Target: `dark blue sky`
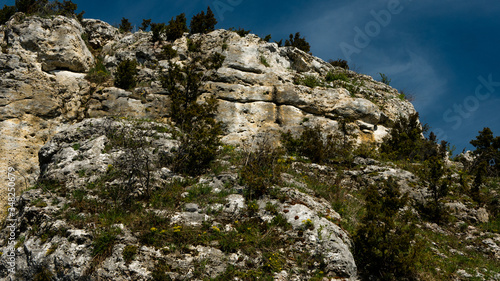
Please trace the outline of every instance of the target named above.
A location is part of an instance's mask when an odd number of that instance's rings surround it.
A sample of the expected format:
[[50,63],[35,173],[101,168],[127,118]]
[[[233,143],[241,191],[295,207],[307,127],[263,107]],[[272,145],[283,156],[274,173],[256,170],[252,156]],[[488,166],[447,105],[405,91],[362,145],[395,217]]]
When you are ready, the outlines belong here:
[[[188,19],[210,5],[219,22],[216,28],[243,27],[262,37],[271,33],[274,41],[285,38],[291,33],[300,32],[311,45],[311,53],[325,60],[341,58],[348,60],[350,65],[359,72],[370,75],[379,80],[379,72],[387,75],[392,80],[390,85],[414,96],[413,104],[420,113],[421,121],[430,125],[440,139],[445,139],[457,148],[456,154],[464,148],[471,149],[470,140],[475,138],[482,127],[490,127],[495,135],[500,135],[500,1],[494,0],[467,1],[461,0],[315,0],[311,1],[213,0],[172,1],[167,0],[137,1],[123,0],[117,1],[73,0],[78,6],[78,11],[85,10],[85,17],[100,19],[117,25],[124,16],[137,26],[145,19],[151,18],[154,22],[166,22],[175,15],[185,12]],[[14,0],[8,0],[7,4],[14,5]]]

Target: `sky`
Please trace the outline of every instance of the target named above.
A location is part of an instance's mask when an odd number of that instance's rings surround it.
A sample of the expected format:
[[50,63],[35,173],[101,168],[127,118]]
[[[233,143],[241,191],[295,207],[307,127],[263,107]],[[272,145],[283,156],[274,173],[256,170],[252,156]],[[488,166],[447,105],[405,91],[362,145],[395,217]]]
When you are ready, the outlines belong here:
[[[310,44],[312,54],[325,60],[338,58],[347,60],[352,69],[380,80],[380,72],[391,79],[390,85],[412,97],[412,102],[420,115],[421,122],[428,125],[440,140],[445,140],[456,147],[455,153],[460,153],[464,149],[474,149],[469,143],[485,127],[489,127],[496,136],[500,134],[500,2],[496,0],[467,1],[463,0],[319,0],[306,1],[290,0],[285,1],[239,0],[161,0],[142,1],[120,0],[73,0],[78,6],[77,12],[85,11],[84,17],[100,19],[111,24],[119,24],[123,16],[139,27],[143,19],[150,19],[154,22],[168,22],[172,17],[185,12],[188,19],[210,6],[218,21],[217,28],[241,27],[263,37],[270,33],[273,40],[286,39],[290,33],[300,32]],[[15,0],[7,0],[6,4],[13,5]]]

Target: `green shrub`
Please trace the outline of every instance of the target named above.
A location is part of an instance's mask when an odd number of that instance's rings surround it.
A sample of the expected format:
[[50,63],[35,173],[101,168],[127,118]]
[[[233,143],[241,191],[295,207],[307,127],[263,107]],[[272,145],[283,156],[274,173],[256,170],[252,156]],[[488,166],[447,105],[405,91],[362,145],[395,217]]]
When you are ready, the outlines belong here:
[[187,43],[188,51],[191,52],[200,52],[201,50],[201,42],[197,40],[198,41],[196,41],[189,39],[188,38]]
[[170,60],[178,56],[178,52],[174,49],[173,49],[171,45],[167,45],[163,47],[161,55],[160,54],[161,59],[165,59]]
[[17,12],[22,12],[29,15],[36,14],[42,16],[62,15],[67,17],[74,16],[78,19],[81,20],[83,16],[84,12],[78,14],[74,14],[77,8],[77,4],[73,3],[70,1],[65,0],[61,2],[57,0],[56,1],[38,0],[15,0],[15,7]]
[[347,76],[346,74],[342,72],[340,73],[336,73],[334,74],[333,72],[329,71],[326,76],[325,79],[327,82],[332,82],[338,80],[344,81],[347,82],[349,81]]
[[115,204],[126,207],[130,207],[133,202],[131,199],[132,194],[140,187],[143,191],[143,197],[149,197],[152,183],[152,172],[157,163],[152,159],[156,159],[150,149],[154,140],[155,130],[146,126],[142,127],[141,123],[133,123],[130,127],[125,125],[119,126],[113,123],[113,121],[108,119],[110,123],[105,123],[104,128],[108,142],[105,149],[117,148],[125,152],[114,158],[112,166],[107,170],[106,179],[110,182],[114,180],[118,180],[119,184],[114,184],[101,190],[102,195],[111,198]]
[[185,14],[181,12],[181,14],[176,16],[174,21],[174,18],[171,19],[165,29],[165,34],[167,38],[168,41],[172,42],[182,37],[185,32],[189,32],[189,30],[187,27]]
[[106,68],[103,63],[102,58],[98,58],[96,64],[93,68],[90,69],[85,78],[89,81],[98,84],[102,84],[111,79],[111,75],[110,73]]
[[203,62],[203,65],[208,69],[217,69],[221,68],[226,57],[223,55],[219,53],[215,53],[210,56]]
[[272,38],[271,34],[269,34],[265,36],[263,40],[266,42],[270,42],[271,38]]
[[334,60],[329,60],[328,62],[333,66],[340,67],[346,70],[348,70],[350,69],[347,61],[342,59],[341,59]]
[[206,14],[202,11],[191,19],[190,26],[191,32],[192,34],[199,33],[208,33],[215,30],[215,26],[217,23],[217,21],[210,7],[207,8],[207,12]]
[[121,23],[119,26],[119,30],[121,33],[125,33],[133,31],[132,30],[132,25],[127,18],[122,18]]
[[16,10],[19,12],[22,12],[26,14],[33,14],[41,10],[41,6],[43,3],[43,1],[35,0],[16,0],[15,3]]
[[300,37],[300,32],[296,32],[295,36],[292,34],[290,34],[289,38],[290,39],[285,41],[285,46],[290,46],[295,47],[305,52],[309,53],[310,51],[310,46],[308,42],[303,38]]
[[229,30],[237,33],[240,37],[244,37],[250,33],[252,31],[250,30],[246,30],[240,27],[237,29],[233,27],[232,27],[230,28],[229,29]]
[[283,145],[289,154],[296,154],[307,157],[313,162],[318,163],[323,163],[330,162],[334,159],[338,158],[343,159],[342,161],[349,159],[350,152],[352,145],[346,138],[342,139],[339,135],[334,135],[330,134],[323,138],[324,134],[319,126],[312,127],[306,127],[298,139],[293,136],[290,131],[282,134],[281,140]]
[[407,195],[401,196],[397,183],[391,178],[387,181],[381,183],[379,190],[374,186],[370,186],[366,193],[366,212],[361,221],[353,237],[354,243],[354,254],[360,273],[364,280],[412,280],[415,276],[415,269],[418,259],[418,243],[414,243],[415,237],[415,227],[411,220],[412,215],[409,210],[401,214],[401,210],[405,207],[408,200]]
[[389,85],[391,81],[392,80],[388,78],[387,75],[383,74],[384,73],[379,73],[380,77],[381,77],[381,81],[379,82],[385,83],[383,84]]
[[15,13],[16,11],[16,7],[14,6],[10,6],[4,5],[4,6],[0,11],[0,25],[2,25],[6,23]]
[[312,88],[314,88],[318,86],[322,86],[322,83],[316,76],[312,75],[306,75],[302,78],[296,78],[294,82],[295,82],[295,84],[303,85]]
[[114,246],[117,239],[117,236],[119,232],[115,229],[108,229],[98,233],[93,242],[92,243],[92,250],[91,255],[92,253],[93,261],[94,265],[96,265],[103,261],[106,258],[111,255]]
[[261,64],[262,64],[266,67],[270,67],[269,62],[268,64],[267,60],[265,56],[261,55],[260,58],[260,60]]
[[477,174],[480,167],[484,170],[483,176],[497,176],[500,171],[500,136],[494,137],[493,133],[490,128],[486,127],[481,130],[475,140],[471,140],[470,142],[475,148],[473,154],[476,158],[474,162],[469,169]]
[[129,264],[135,257],[136,256],[138,247],[134,245],[127,245],[123,250],[122,255],[124,260],[126,264]]
[[418,113],[410,115],[408,119],[406,118],[400,117],[394,125],[389,136],[385,139],[380,148],[383,155],[392,160],[424,161],[433,155],[435,155],[438,148],[434,140],[425,140],[422,134],[428,130],[426,125],[422,126],[418,119]]
[[37,267],[36,265],[36,270],[32,280],[35,281],[49,281],[53,280],[54,275],[47,266],[43,265],[38,265]]
[[115,86],[127,90],[135,87],[136,85],[137,66],[137,62],[134,60],[127,60],[129,59],[122,61],[118,66],[115,75]]
[[255,151],[248,152],[245,158],[245,165],[241,168],[239,177],[243,185],[247,187],[245,195],[248,200],[260,198],[262,195],[266,194],[271,186],[279,184],[281,181],[281,173],[283,170],[283,166],[279,161],[283,155],[282,151],[272,148],[268,143],[261,143]]

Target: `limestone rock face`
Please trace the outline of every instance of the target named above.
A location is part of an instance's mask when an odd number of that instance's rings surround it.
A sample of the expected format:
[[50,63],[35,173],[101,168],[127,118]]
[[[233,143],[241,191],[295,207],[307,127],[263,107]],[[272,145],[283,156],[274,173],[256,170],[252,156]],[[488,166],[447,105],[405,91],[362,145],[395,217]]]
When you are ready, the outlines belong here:
[[[163,228],[158,235],[162,235],[172,228],[182,229],[178,235],[195,231],[189,229],[211,224],[210,229],[217,229],[211,243],[199,241],[200,245],[185,245],[190,250],[174,251],[153,247],[146,242],[143,230],[139,231],[132,229],[135,225],[126,223],[112,225],[118,232],[108,255],[93,269],[91,265],[95,262],[92,252],[98,233],[90,224],[74,224],[74,222],[92,216],[92,209],[77,214],[70,220],[66,219],[76,206],[74,199],[77,194],[83,194],[80,207],[95,201],[97,205],[108,204],[115,199],[101,194],[96,187],[101,180],[110,176],[112,168],[119,169],[119,162],[125,160],[127,166],[140,161],[137,157],[138,150],[149,151],[150,163],[158,163],[158,156],[167,154],[179,146],[170,133],[158,129],[161,123],[128,121],[124,119],[98,118],[89,118],[59,132],[39,150],[41,177],[45,182],[66,182],[63,189],[48,185],[49,192],[39,188],[28,190],[19,198],[18,235],[26,237],[21,248],[16,249],[16,272],[26,280],[30,280],[42,269],[58,273],[56,280],[78,280],[85,277],[91,280],[111,279],[118,280],[151,280],[156,262],[160,261],[173,271],[166,273],[174,280],[201,280],[200,276],[193,276],[192,269],[202,262],[207,263],[207,268],[201,272],[206,276],[214,277],[223,273],[230,267],[245,268],[249,263],[264,264],[269,262],[239,249],[231,252],[217,246],[224,241],[218,235],[229,237],[235,233],[243,233],[240,224],[248,220],[245,197],[238,192],[238,173],[228,173],[217,176],[202,176],[197,183],[186,188],[191,191],[201,186],[211,187],[202,197],[219,197],[224,199],[224,205],[216,202],[182,203],[183,208],[157,209],[150,206],[144,212],[170,222],[170,226]],[[291,256],[315,256],[324,264],[324,275],[341,277],[345,280],[357,280],[357,268],[351,250],[353,246],[348,234],[334,222],[341,219],[329,202],[293,188],[277,187],[285,200],[263,198],[255,201],[256,209],[253,220],[271,225],[279,218],[290,227],[274,230],[279,232],[279,243],[286,243],[276,254],[285,251]],[[183,178],[153,164],[151,168],[152,190],[164,189],[166,184]],[[123,137],[129,138],[144,137],[152,146],[150,151],[144,147],[125,148],[112,142],[116,134],[110,132],[124,133]],[[292,265],[294,269],[288,280],[306,280],[315,273],[302,264],[294,261]],[[125,247],[136,247],[137,251],[131,262],[125,260]],[[105,190],[112,190],[120,179],[105,183]],[[146,190],[138,186],[130,190],[135,197]],[[4,254],[0,260],[0,267],[7,268],[8,258]],[[0,232],[0,237],[8,237],[8,228]],[[0,269],[0,278],[6,278],[7,272]],[[268,211],[271,204],[276,211]],[[305,227],[306,220],[310,222],[310,227]],[[277,233],[265,233],[264,237]],[[287,271],[277,270],[282,275]]]
[[61,16],[49,19],[37,17],[31,17],[26,20],[24,20],[19,17],[15,17],[4,26],[5,38],[15,51],[21,52],[25,55],[34,57],[44,71],[50,71],[58,69],[69,70],[76,72],[87,72],[94,63],[94,59],[87,47],[81,36],[84,31],[81,25],[75,19],[71,19]]
[[115,40],[116,37],[119,36],[119,30],[107,23],[100,20],[92,19],[83,19],[82,24],[89,43],[94,49],[102,48],[104,46],[110,41]]
[[[17,183],[19,187],[25,188],[34,183],[39,173],[37,152],[55,133],[74,123],[90,117],[121,116],[154,119],[169,118],[171,99],[158,80],[169,66],[160,54],[165,43],[152,43],[151,32],[121,33],[109,24],[98,20],[86,19],[81,22],[61,16],[49,18],[29,17],[20,12],[0,28],[0,70],[2,77],[0,84],[0,154],[2,158],[0,169],[5,170],[11,164],[28,180]],[[234,145],[255,144],[261,138],[278,145],[281,133],[289,131],[298,136],[305,127],[320,126],[327,134],[338,134],[340,120],[349,120],[350,135],[359,143],[380,143],[398,117],[416,112],[410,102],[399,99],[396,90],[367,76],[336,68],[318,58],[291,47],[279,47],[274,43],[268,43],[251,34],[243,37],[232,31],[217,30],[207,34],[186,35],[171,44],[179,55],[173,60],[181,65],[189,61],[188,40],[199,43],[202,57],[206,58],[218,52],[226,57],[222,66],[204,85],[205,95],[214,95],[219,101],[217,119],[224,124],[223,142]],[[94,58],[89,48],[104,58],[103,62],[112,75],[119,63],[126,59],[138,60],[138,87],[130,91],[114,88],[112,81],[99,85],[86,81],[85,74],[94,64]],[[328,72],[345,74],[349,81],[325,82],[325,76]],[[315,87],[304,86],[300,81],[311,76],[321,82]]]

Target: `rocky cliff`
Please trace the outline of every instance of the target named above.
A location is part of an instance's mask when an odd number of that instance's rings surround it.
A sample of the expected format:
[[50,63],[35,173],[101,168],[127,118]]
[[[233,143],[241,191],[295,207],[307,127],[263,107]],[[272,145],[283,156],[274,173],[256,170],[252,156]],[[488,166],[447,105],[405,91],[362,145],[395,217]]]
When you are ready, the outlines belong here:
[[[394,89],[367,76],[339,68],[293,47],[279,47],[252,34],[242,37],[233,31],[217,30],[207,34],[185,35],[171,44],[178,55],[173,61],[181,65],[190,60],[189,42],[196,42],[204,58],[217,53],[225,56],[222,66],[203,85],[203,97],[213,96],[219,101],[216,119],[224,125],[222,155],[211,170],[197,178],[186,177],[158,164],[179,148],[175,127],[168,122],[171,112],[171,96],[161,85],[159,78],[169,67],[162,54],[164,43],[151,41],[151,32],[120,33],[115,27],[99,20],[85,19],[81,22],[61,16],[47,18],[27,17],[19,13],[0,28],[0,69],[2,78],[0,82],[0,171],[15,168],[17,193],[27,189],[18,200],[16,232],[16,274],[20,279],[59,280],[202,280],[208,278],[238,278],[243,279],[271,276],[277,280],[304,280],[327,277],[337,280],[358,280],[358,270],[352,254],[352,240],[340,222],[345,220],[321,194],[325,194],[323,181],[358,193],[360,185],[374,183],[381,179],[395,177],[402,189],[418,202],[425,202],[430,193],[414,174],[393,165],[359,157],[345,172],[326,166],[297,161],[292,157],[279,158],[278,163],[288,169],[279,175],[279,184],[273,184],[271,194],[252,201],[244,196],[246,187],[240,176],[246,151],[264,141],[279,145],[281,133],[289,131],[298,136],[305,128],[318,126],[326,133],[341,134],[341,122],[349,128],[349,138],[358,144],[380,144],[397,120],[415,113],[413,106]],[[131,90],[116,89],[111,81],[98,84],[86,80],[87,73],[100,59],[111,73],[115,73],[119,63],[128,59],[136,60],[139,84]],[[487,210],[469,207],[453,204],[461,220],[487,221]],[[487,234],[485,252],[498,258],[500,237]],[[359,212],[361,202],[352,196],[342,192],[342,199],[351,206],[346,214]],[[147,180],[132,181],[132,164],[147,172]],[[0,276],[8,278],[9,258],[3,256],[0,262]],[[122,208],[116,204],[124,193],[137,201]],[[3,245],[7,245],[10,232],[3,230]],[[3,193],[1,210],[5,210],[8,196]],[[327,80],[328,74],[340,78]]]
[[[82,23],[60,16],[52,18],[26,17],[22,14],[17,14],[0,29],[0,36],[2,73],[0,110],[2,171],[9,161],[23,173],[31,185],[38,176],[37,153],[41,146],[59,130],[87,118],[110,116],[122,116],[153,119],[169,117],[169,96],[161,87],[158,77],[167,66],[167,62],[161,59],[161,44],[151,42],[151,32],[141,32],[121,34],[117,29],[102,21],[85,18]],[[205,84],[206,93],[217,97],[220,101],[218,119],[225,124],[226,129],[223,141],[229,144],[240,144],[254,136],[264,134],[274,139],[282,132],[289,130],[299,132],[303,127],[319,125],[331,131],[338,130],[338,119],[350,119],[354,135],[362,142],[380,142],[396,118],[416,112],[408,101],[400,99],[397,91],[364,75],[334,67],[318,58],[291,47],[279,47],[274,43],[267,43],[252,34],[242,37],[231,31],[217,30],[206,35],[194,34],[177,40],[172,44],[179,54],[177,61],[187,60],[187,39],[200,41],[203,55],[208,56],[216,52],[224,55],[226,59],[213,80]],[[86,72],[95,64],[96,56],[102,56],[106,67],[113,73],[120,61],[133,58],[139,62],[139,87],[128,92],[111,86],[93,84],[84,79]],[[298,79],[309,76],[322,80],[329,71],[336,73],[345,73],[349,80],[312,88],[294,83]]]

